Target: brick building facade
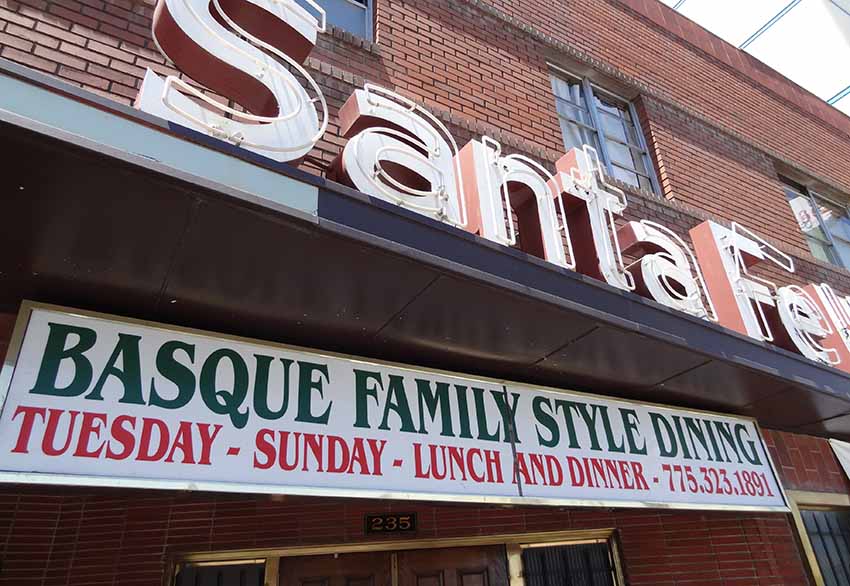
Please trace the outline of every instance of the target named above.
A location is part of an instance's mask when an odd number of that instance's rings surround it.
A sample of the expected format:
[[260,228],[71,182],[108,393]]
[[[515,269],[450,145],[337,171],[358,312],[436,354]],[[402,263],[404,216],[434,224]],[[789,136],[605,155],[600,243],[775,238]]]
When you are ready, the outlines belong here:
[[[338,111],[354,90],[369,82],[384,86],[423,105],[449,128],[459,145],[484,134],[499,140],[507,152],[527,155],[552,170],[565,149],[550,82],[553,67],[584,77],[634,103],[661,193],[617,184],[628,193],[629,205],[621,221],[648,219],[666,225],[686,240],[690,229],[706,220],[747,225],[795,260],[795,274],[763,267],[761,274],[786,284],[829,283],[842,294],[850,294],[850,272],[813,257],[783,190],[782,176],[834,199],[850,202],[850,119],[809,93],[655,0],[455,0],[374,0],[374,41],[359,38],[337,27],[323,34],[305,63],[329,102],[331,118],[328,131],[299,168],[323,178],[347,140],[340,135]],[[416,511],[420,524],[417,538],[428,539],[615,527],[628,585],[790,585],[815,583],[792,516],[773,513],[584,508],[501,507],[345,499],[254,496],[164,491],[12,485],[0,487],[0,583],[22,585],[161,584],[174,558],[182,553],[366,542],[362,520],[364,513]],[[181,75],[158,51],[151,37],[152,0],[0,0],[0,57],[119,104],[133,106],[147,67],[163,75]],[[786,491],[850,495],[850,486],[826,438],[800,434],[790,428],[763,432]],[[16,308],[6,304],[0,317],[0,355],[10,342]],[[391,351],[377,350],[375,358],[395,358]],[[332,343],[333,350],[346,349],[345,342]],[[681,406],[701,406],[690,397]],[[66,303],[60,294],[45,301]]]

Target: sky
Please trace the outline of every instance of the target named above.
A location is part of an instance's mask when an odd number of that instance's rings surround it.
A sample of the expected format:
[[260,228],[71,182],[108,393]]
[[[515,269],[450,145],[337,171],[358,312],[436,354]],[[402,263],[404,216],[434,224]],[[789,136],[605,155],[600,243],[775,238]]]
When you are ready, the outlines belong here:
[[850,0],[660,0],[728,42],[744,50],[850,116]]

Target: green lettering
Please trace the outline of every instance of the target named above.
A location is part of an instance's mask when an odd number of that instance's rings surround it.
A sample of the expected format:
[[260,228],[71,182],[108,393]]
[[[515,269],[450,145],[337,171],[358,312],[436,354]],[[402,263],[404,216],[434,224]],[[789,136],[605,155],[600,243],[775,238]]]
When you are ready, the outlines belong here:
[[283,386],[280,410],[272,410],[269,406],[269,373],[274,358],[266,355],[255,354],[256,366],[253,399],[254,410],[259,417],[268,420],[278,420],[287,412],[289,402],[290,386],[290,368],[294,361],[288,359],[280,358],[283,368]]
[[[29,393],[65,397],[75,397],[84,393],[91,383],[93,376],[92,363],[83,355],[94,346],[97,340],[97,336],[94,330],[87,328],[55,323],[49,323],[49,333],[36,381]],[[74,374],[72,380],[67,386],[60,388],[56,387],[60,366],[64,360],[71,360],[74,365]],[[77,343],[66,349],[67,340],[72,335],[77,336]]]
[[[380,372],[371,371],[365,371],[354,369],[355,377],[355,422],[354,427],[370,429],[370,425],[368,413],[368,399],[371,398],[378,404],[378,389],[383,390],[383,385]],[[373,386],[369,386],[369,382],[375,382]]]
[[[248,419],[248,409],[238,410],[247,397],[249,377],[247,366],[242,358],[236,351],[228,349],[221,349],[212,353],[206,360],[202,368],[199,382],[201,397],[208,408],[214,413],[221,415],[228,415],[236,428],[241,429],[246,426]],[[229,390],[217,389],[217,376],[219,363],[226,359],[231,363],[233,371],[233,388]]]
[[484,399],[484,389],[472,387],[475,406],[478,431],[478,439],[485,441],[498,441],[501,429],[501,424],[497,424],[495,432],[490,432],[487,425],[487,420],[486,407]]
[[[735,436],[737,441],[746,460],[753,465],[760,465],[762,464],[756,444],[756,442],[750,439],[749,432],[744,424],[739,423],[735,425]],[[745,442],[742,438],[742,434],[746,434],[748,441]],[[748,453],[747,446],[749,446],[749,451]]]
[[389,383],[383,417],[379,429],[384,430],[389,430],[388,418],[391,411],[395,412],[401,422],[401,427],[398,429],[403,432],[416,432],[405,391],[403,377],[396,375],[389,375]]
[[[537,423],[536,427],[538,442],[541,446],[551,448],[557,446],[560,440],[560,430],[555,419],[552,415],[552,406],[550,401],[544,396],[535,396],[532,400],[532,413]],[[545,439],[541,433],[541,425],[549,431],[549,439]],[[544,411],[544,406],[549,412]]]
[[[678,453],[678,447],[672,426],[660,413],[650,412],[649,414],[652,424],[657,443],[661,457],[670,458],[676,457]],[[662,435],[661,426],[663,425],[665,433],[669,439],[669,448]]]
[[420,426],[418,430],[420,434],[428,433],[425,424],[426,413],[429,415],[432,423],[436,420],[437,412],[440,411],[441,425],[441,436],[448,437],[454,437],[449,398],[449,383],[436,382],[436,390],[432,390],[431,382],[424,379],[416,379]]
[[639,421],[636,411],[633,409],[620,408],[621,415],[626,438],[629,448],[629,453],[634,454],[647,455],[646,442],[644,439],[642,447],[638,447],[637,442],[639,435],[638,431]]
[[[116,345],[93,389],[85,398],[92,400],[103,400],[102,391],[107,380],[112,376],[121,381],[124,391],[118,403],[144,405],[145,403],[142,393],[141,366],[139,343],[142,336],[119,333]],[[122,365],[120,369],[116,364],[120,358]]]
[[[327,425],[331,410],[332,400],[328,405],[324,412],[317,416],[313,415],[311,407],[314,391],[318,392],[320,398],[324,398],[323,388],[324,382],[330,383],[328,367],[326,364],[317,364],[304,361],[299,361],[299,386],[297,415],[294,421]],[[318,379],[314,381],[314,373],[319,375]]]
[[194,395],[196,386],[195,376],[193,370],[178,361],[175,356],[176,350],[182,350],[188,356],[190,365],[194,363],[195,355],[195,345],[175,340],[166,342],[159,348],[156,358],[156,366],[159,373],[177,387],[177,395],[171,399],[162,398],[153,379],[151,379],[149,405],[169,409],[177,409],[181,408],[190,402]]

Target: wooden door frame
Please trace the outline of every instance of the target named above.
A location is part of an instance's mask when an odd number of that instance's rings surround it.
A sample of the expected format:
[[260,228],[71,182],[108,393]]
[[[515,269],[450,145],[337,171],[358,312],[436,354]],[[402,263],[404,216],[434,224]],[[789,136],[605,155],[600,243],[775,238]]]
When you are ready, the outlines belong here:
[[[205,552],[192,552],[174,555],[170,558],[162,586],[172,586],[177,570],[181,564],[222,565],[239,561],[254,562],[264,560],[266,565],[266,586],[278,586],[280,558],[307,556],[360,553],[382,551],[387,552],[495,545],[504,545],[506,549],[508,569],[509,586],[525,586],[522,568],[521,551],[528,547],[536,547],[593,543],[608,543],[611,552],[617,586],[625,586],[624,572],[615,528],[523,533],[515,533],[460,537],[370,541],[302,546]],[[398,570],[395,558],[391,559],[393,586],[398,585]]]

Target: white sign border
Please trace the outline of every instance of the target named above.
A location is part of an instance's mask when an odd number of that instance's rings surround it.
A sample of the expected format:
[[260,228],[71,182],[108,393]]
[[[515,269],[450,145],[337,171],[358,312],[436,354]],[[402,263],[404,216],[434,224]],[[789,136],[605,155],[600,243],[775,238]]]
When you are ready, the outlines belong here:
[[[576,394],[585,397],[603,400],[615,400],[626,403],[696,414],[729,417],[751,422],[758,432],[760,442],[786,506],[775,506],[681,503],[669,503],[654,501],[629,501],[508,496],[465,495],[419,492],[388,491],[344,488],[281,486],[278,491],[274,485],[213,481],[202,482],[98,476],[0,471],[0,483],[59,485],[86,487],[143,489],[348,498],[379,499],[527,506],[564,506],[573,507],[762,512],[790,513],[789,498],[766,444],[760,425],[756,418],[626,399],[538,385],[531,385],[542,391]],[[33,310],[42,310],[59,312],[82,318],[91,318],[182,333],[212,339],[257,344],[278,349],[310,353],[324,357],[342,359],[406,370],[450,376],[467,376],[496,385],[513,385],[530,386],[528,383],[486,377],[361,357],[303,347],[184,327],[43,303],[24,299],[21,304],[5,359],[0,370],[0,417],[5,407],[6,399],[11,388],[19,354]]]

